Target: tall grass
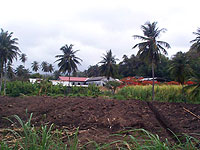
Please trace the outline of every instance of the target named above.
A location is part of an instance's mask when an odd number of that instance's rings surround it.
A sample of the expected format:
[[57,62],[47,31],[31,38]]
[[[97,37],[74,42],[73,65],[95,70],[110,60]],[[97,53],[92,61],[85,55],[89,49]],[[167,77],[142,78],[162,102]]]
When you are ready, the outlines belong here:
[[[173,102],[184,102],[184,97],[182,93],[182,86],[178,85],[156,85],[155,88],[155,99],[156,101]],[[114,98],[121,99],[134,99],[147,100],[151,100],[152,98],[152,86],[150,85],[146,86],[130,86],[124,87],[118,91],[118,92]],[[188,102],[191,102],[200,103],[200,96],[193,98],[191,98],[186,92],[186,98]]]

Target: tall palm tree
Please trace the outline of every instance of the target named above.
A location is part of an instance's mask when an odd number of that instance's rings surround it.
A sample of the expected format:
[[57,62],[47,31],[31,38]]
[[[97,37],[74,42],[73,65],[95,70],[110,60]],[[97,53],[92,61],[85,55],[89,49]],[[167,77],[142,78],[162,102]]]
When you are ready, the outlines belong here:
[[79,50],[73,50],[73,46],[71,43],[68,47],[67,43],[66,45],[60,48],[60,50],[64,53],[60,55],[57,55],[54,57],[59,58],[55,61],[60,63],[58,63],[59,71],[63,73],[64,73],[68,72],[67,73],[69,77],[69,86],[70,84],[70,75],[72,72],[76,72],[78,69],[77,65],[78,65],[82,64],[79,62],[82,61],[80,58],[75,55]]
[[39,69],[39,63],[36,61],[33,62],[31,67],[33,71],[37,72]]
[[48,72],[52,73],[54,70],[54,68],[52,64],[48,64],[47,68],[48,66]]
[[116,61],[119,59],[115,58],[115,55],[113,55],[111,49],[108,51],[106,52],[108,53],[104,54],[105,55],[101,58],[104,59],[98,63],[101,63],[102,65],[100,67],[101,73],[105,75],[109,81],[110,77],[114,77],[115,73],[115,69]]
[[200,27],[199,29],[198,27],[197,32],[193,32],[194,35],[195,33],[196,37],[194,40],[193,40],[189,42],[193,43],[191,47],[191,49],[194,49],[198,51],[199,53],[200,51]]
[[24,62],[24,66],[25,68],[25,63],[27,60],[27,55],[24,53],[23,52],[20,56],[20,59],[23,64]]
[[42,70],[44,72],[48,72],[48,63],[45,61],[44,60],[41,64]]
[[152,76],[153,80],[152,89],[152,100],[154,100],[154,67],[160,60],[161,53],[167,54],[167,52],[165,48],[170,48],[170,45],[166,42],[162,41],[158,41],[157,38],[160,36],[161,32],[165,32],[167,30],[163,28],[161,29],[160,30],[157,26],[157,22],[149,23],[151,22],[146,22],[145,24],[141,26],[144,36],[136,35],[132,36],[136,39],[138,39],[142,40],[142,42],[137,44],[133,47],[133,49],[137,47],[139,48],[139,50],[137,54],[140,58],[141,59],[146,61],[151,64],[152,70]]
[[[15,38],[12,38],[13,32],[9,33],[7,32],[9,31],[3,31],[5,30],[1,29],[0,38],[0,62],[1,74],[0,91],[1,92],[3,73],[4,72],[4,96],[6,93],[6,85],[7,67],[7,63],[9,60],[11,64],[13,61],[13,59],[17,59],[17,55],[18,56],[20,51],[18,46],[16,45],[18,44],[17,41],[19,39]],[[3,70],[4,67],[4,71]]]

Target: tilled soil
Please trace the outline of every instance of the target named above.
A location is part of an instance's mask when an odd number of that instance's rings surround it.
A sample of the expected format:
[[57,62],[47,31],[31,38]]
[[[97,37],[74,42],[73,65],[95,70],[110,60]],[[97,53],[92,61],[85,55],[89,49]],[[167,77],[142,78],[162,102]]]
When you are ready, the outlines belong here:
[[[177,134],[189,134],[195,133],[200,134],[200,119],[183,109],[185,108],[200,117],[200,105],[194,104],[171,103],[148,102],[136,100],[114,100],[99,98],[90,98],[86,97],[74,98],[62,98],[40,97],[24,97],[22,98],[0,97],[0,128],[7,128],[12,124],[3,117],[10,117],[13,115],[18,115],[23,120],[27,120],[30,113],[33,113],[32,123],[36,126],[45,123],[51,124],[54,123],[58,127],[72,129],[79,127],[79,137],[81,141],[94,140],[98,142],[108,142],[112,139],[108,136],[110,135],[124,129],[131,128],[133,129],[142,128],[159,135],[162,140],[166,138],[173,140],[172,135],[170,130]],[[199,136],[195,135],[195,137],[200,138]]]

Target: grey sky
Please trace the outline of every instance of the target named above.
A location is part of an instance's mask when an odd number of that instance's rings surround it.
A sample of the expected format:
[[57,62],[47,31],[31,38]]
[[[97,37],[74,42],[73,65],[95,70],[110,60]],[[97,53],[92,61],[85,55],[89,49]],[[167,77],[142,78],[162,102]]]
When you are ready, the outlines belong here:
[[[167,32],[162,34],[160,39],[169,43],[172,48],[168,50],[169,57],[173,55],[178,51],[187,52],[191,44],[188,42],[196,37],[191,32],[195,32],[200,25],[199,16],[199,10],[200,0],[170,0],[166,1],[162,0],[139,0],[78,0],[1,0],[0,19],[0,28],[14,32],[14,37],[19,38],[19,45],[22,52],[27,54],[28,58],[26,65],[28,68],[34,60],[41,62],[46,61],[53,64],[56,59],[54,55],[61,54],[60,48],[66,44],[74,44],[74,49],[79,49],[77,56],[83,60],[82,65],[78,67],[82,71],[88,68],[89,65],[94,65],[101,60],[101,56],[111,48],[115,56],[120,59],[125,54],[129,56],[137,53],[137,49],[132,49],[133,45],[139,41],[133,39],[132,35],[143,35],[140,26],[142,25],[147,21],[157,21],[160,28],[166,28]],[[52,65],[57,67],[57,63]]]

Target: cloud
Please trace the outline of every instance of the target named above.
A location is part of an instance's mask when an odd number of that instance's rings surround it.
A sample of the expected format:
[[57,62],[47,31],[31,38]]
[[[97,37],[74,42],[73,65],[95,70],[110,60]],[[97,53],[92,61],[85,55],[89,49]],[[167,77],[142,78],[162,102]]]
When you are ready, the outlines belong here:
[[[131,49],[139,41],[134,39],[131,35],[141,35],[143,34],[140,27],[142,25],[147,21],[158,21],[158,26],[161,28],[167,28],[167,32],[161,35],[160,39],[169,43],[172,48],[168,50],[169,54],[168,56],[174,55],[177,51],[187,51],[191,44],[188,42],[195,38],[192,33],[199,27],[198,15],[199,11],[198,7],[200,3],[199,0],[187,1],[174,0],[164,1],[157,0],[153,1],[145,0],[138,1],[128,0],[124,1],[120,0],[111,1],[107,0],[76,0],[72,1],[60,0],[41,0],[43,1],[35,0],[17,0],[19,1],[6,0],[1,3],[2,7],[0,10],[0,24],[3,29],[14,32],[14,37],[19,38],[19,45],[22,52],[26,53],[28,57],[27,65],[26,66],[30,68],[32,62],[36,60],[40,62],[45,61],[52,63],[56,66],[55,59],[56,61],[55,55],[60,54],[60,47],[66,44],[74,44],[74,49],[79,49],[77,56],[83,60],[82,65],[78,68],[81,70],[87,69],[89,65],[94,65],[100,61],[103,54],[111,48],[113,53],[119,60],[125,54],[129,56],[137,53],[137,49]],[[19,61],[16,65],[20,64]]]

